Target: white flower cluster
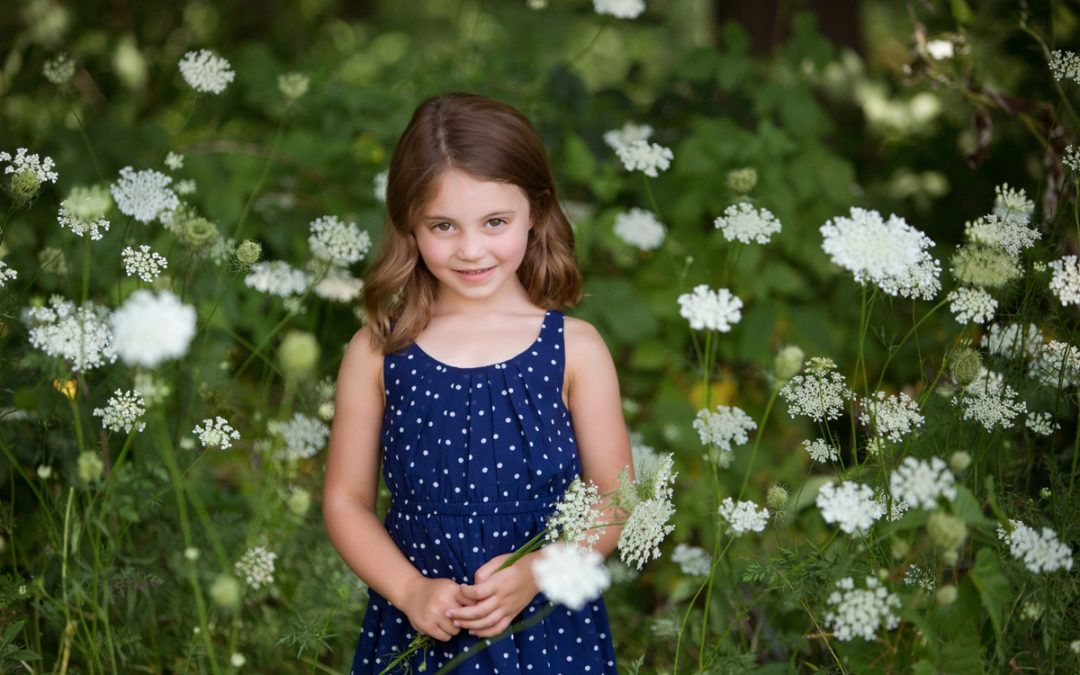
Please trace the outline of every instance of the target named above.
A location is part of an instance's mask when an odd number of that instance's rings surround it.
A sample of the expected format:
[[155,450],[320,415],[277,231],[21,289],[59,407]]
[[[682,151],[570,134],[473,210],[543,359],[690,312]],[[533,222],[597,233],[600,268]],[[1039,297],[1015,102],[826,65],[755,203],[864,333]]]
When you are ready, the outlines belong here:
[[1080,266],[1077,262],[1077,255],[1066,255],[1062,259],[1050,262],[1048,266],[1053,272],[1049,287],[1063,305],[1080,305]]
[[359,229],[355,223],[344,223],[334,215],[319,217],[310,223],[310,234],[308,239],[312,254],[317,258],[332,265],[347,266],[358,262],[367,252],[371,245],[371,239],[368,233]]
[[121,359],[130,365],[153,367],[165,361],[182,357],[186,352],[196,330],[196,312],[192,306],[184,304],[172,291],[164,290],[157,294],[145,289],[135,291],[110,317],[115,350]]
[[898,626],[900,621],[893,611],[901,606],[899,598],[881,585],[875,577],[867,575],[865,579],[866,589],[856,589],[852,577],[841,578],[836,584],[836,588],[826,601],[831,607],[825,618],[826,624],[833,629],[835,639],[842,641],[850,641],[857,636],[869,641],[875,640],[878,629],[883,627],[887,630],[893,630]]
[[1063,164],[1075,173],[1080,173],[1080,148],[1069,144],[1065,149],[1062,159]]
[[1006,183],[995,188],[995,201],[992,213],[1005,221],[1026,224],[1030,223],[1034,208],[1034,202],[1026,197],[1026,192],[1022,189],[1012,189]]
[[194,427],[192,434],[197,435],[204,448],[216,448],[224,450],[231,447],[231,440],[238,440],[241,435],[229,424],[227,420],[219,416],[212,418],[204,419],[202,423]]
[[1048,343],[1039,343],[1035,358],[1031,363],[1028,375],[1046,386],[1063,389],[1075,386],[1080,383],[1080,349],[1070,344],[1056,340],[1052,340]]
[[812,460],[821,463],[825,463],[838,460],[839,456],[837,449],[825,440],[820,438],[812,441],[808,439],[802,442],[803,446]]
[[653,135],[653,129],[650,125],[644,124],[638,124],[631,122],[626,122],[620,129],[610,130],[603,134],[603,139],[606,144],[617,152],[620,148],[631,146],[635,143],[647,141]]
[[143,223],[149,223],[160,215],[175,209],[179,206],[179,199],[173,190],[168,187],[172,180],[170,176],[151,169],[136,172],[132,167],[126,166],[120,170],[120,178],[109,187],[118,209],[123,213],[130,216]]
[[942,39],[935,39],[926,42],[926,50],[930,57],[936,60],[941,60],[953,57],[955,51],[953,41]]
[[184,54],[179,64],[179,69],[185,81],[198,92],[220,94],[236,76],[227,60],[206,49],[202,49],[197,52],[193,50]]
[[640,570],[643,564],[660,555],[659,546],[665,537],[673,530],[675,526],[667,524],[675,509],[668,499],[649,499],[636,506],[625,523],[617,543],[621,560],[628,565],[635,564],[636,569]]
[[1066,79],[1070,79],[1076,82],[1080,82],[1080,56],[1071,51],[1059,50],[1053,50],[1048,64],[1054,78],[1059,81]]
[[771,235],[781,231],[781,223],[771,212],[764,208],[756,210],[748,203],[741,202],[726,208],[724,215],[715,219],[714,226],[722,231],[725,238],[729,241],[737,240],[748,245],[751,241],[761,244],[768,243]]
[[178,171],[183,168],[184,155],[169,151],[164,160],[166,167],[173,171]]
[[[1017,401],[1017,393],[1009,385],[1002,385],[995,387],[986,387],[986,391],[977,393],[966,389],[960,397],[953,397],[952,404],[961,406],[964,420],[973,419],[983,425],[987,431],[992,431],[996,425],[1000,425],[1004,428],[1012,428],[1014,418],[1021,413],[1026,412],[1027,408],[1025,401]],[[973,385],[982,379],[977,378]]]
[[610,577],[604,564],[602,556],[597,552],[573,545],[567,545],[560,542],[546,546],[542,549],[540,558],[534,562],[532,568],[538,587],[551,601],[562,604],[575,611],[583,608],[586,603],[599,598],[603,590],[610,586]]
[[38,183],[50,182],[55,183],[58,178],[57,172],[53,171],[55,165],[53,159],[46,156],[43,161],[38,154],[27,154],[27,148],[17,148],[14,158],[7,152],[0,152],[0,162],[5,162],[9,164],[5,169],[4,174],[29,174],[35,177]]
[[932,572],[918,565],[912,564],[905,571],[903,581],[904,585],[917,586],[927,591],[933,591],[936,586],[936,581]]
[[918,404],[905,393],[901,392],[895,396],[887,396],[884,391],[879,391],[864,401],[863,410],[860,415],[860,419],[865,426],[873,423],[879,435],[894,442],[899,442],[904,435],[921,426],[925,420],[924,416],[920,414]]
[[726,497],[719,507],[718,512],[721,517],[730,524],[730,530],[737,535],[752,531],[759,532],[763,531],[767,523],[769,515],[769,510],[763,506],[759,512],[755,503],[751,501],[745,501],[733,502],[732,497]]
[[277,553],[268,550],[263,546],[254,546],[244,553],[240,560],[236,562],[234,567],[238,574],[244,578],[247,583],[253,590],[257,590],[264,586],[272,583]]
[[934,456],[929,463],[909,456],[904,458],[903,463],[890,475],[890,492],[894,498],[903,502],[909,507],[930,509],[936,507],[940,496],[950,500],[955,499],[956,493],[953,475],[943,460]]
[[788,404],[789,415],[793,418],[799,415],[804,415],[818,422],[838,419],[844,407],[844,401],[850,399],[854,393],[844,384],[844,377],[836,371],[813,371],[806,374],[793,376],[778,392]]
[[957,322],[961,324],[966,324],[971,322],[983,324],[991,320],[996,312],[998,302],[987,291],[977,288],[961,287],[952,291],[947,295],[947,299],[950,303],[949,307]]
[[691,328],[698,330],[707,329],[728,332],[732,326],[741,320],[742,300],[725,288],[710,290],[707,285],[702,284],[695,287],[691,293],[679,295],[680,315],[689,320]]
[[30,325],[29,340],[34,347],[54,356],[62,358],[69,362],[75,371],[84,372],[115,361],[117,356],[113,343],[113,336],[108,326],[109,314],[108,310],[91,302],[79,306],[59,296],[52,296],[47,306],[33,307],[27,310],[27,318]]
[[1024,249],[1029,247],[1042,237],[1038,230],[1027,227],[1027,221],[1016,220],[1016,214],[1009,218],[1005,218],[990,214],[967,223],[965,227],[965,234],[972,241],[1004,251],[1010,255],[1016,256]]
[[[702,444],[716,446],[720,451],[722,456],[727,455],[730,463],[730,456],[733,443],[739,445],[746,443],[748,439],[747,432],[757,428],[756,423],[743,411],[739,407],[717,406],[715,412],[705,409],[699,410],[693,423],[693,427],[699,434]],[[722,466],[728,466],[722,462]]]
[[110,222],[106,219],[101,217],[88,218],[90,219],[81,218],[72,212],[69,212],[65,206],[66,202],[63,202],[58,212],[58,216],[57,220],[61,227],[68,227],[75,235],[82,236],[89,234],[91,240],[100,240],[102,237],[102,231],[109,231]]
[[645,9],[645,4],[644,0],[593,0],[594,9],[598,14],[605,15],[610,15],[617,18],[628,19],[633,19],[638,17]]
[[940,288],[940,264],[925,250],[934,245],[928,237],[894,214],[885,222],[877,211],[851,207],[850,217],[838,217],[827,222],[819,229],[824,237],[823,248],[834,263],[853,272],[856,282],[865,285],[869,280],[889,295],[932,299]]
[[616,153],[626,169],[630,171],[641,171],[649,177],[657,177],[659,171],[666,171],[669,167],[674,154],[670,149],[655,143],[650,143],[646,141],[638,141],[631,144],[617,148]]
[[6,282],[17,278],[17,271],[10,267],[0,259],[0,288],[3,288]]
[[624,242],[645,251],[654,250],[660,247],[665,237],[665,228],[651,211],[635,207],[628,212],[615,215],[614,231],[615,235]]
[[990,354],[1000,355],[1012,358],[1022,354],[1028,359],[1035,356],[1042,342],[1039,329],[1035,324],[1031,323],[1025,328],[1019,324],[1007,324],[1003,326],[993,323],[989,328],[989,332],[982,337],[981,346],[987,349]]
[[150,249],[149,245],[140,245],[137,251],[129,246],[125,247],[121,253],[125,271],[128,276],[136,275],[145,282],[152,282],[167,266],[167,259]]
[[838,523],[840,528],[848,534],[866,531],[883,515],[880,504],[875,500],[873,491],[869,486],[849,481],[841,481],[838,485],[834,483],[825,484],[820,489],[816,499],[816,503],[826,523]]
[[547,541],[562,541],[574,545],[582,544],[591,548],[604,529],[596,527],[600,524],[600,512],[594,508],[599,503],[599,495],[597,485],[583,480],[579,475],[573,480],[560,502],[556,504],[554,510],[546,522],[547,532],[546,537]]
[[679,543],[671,554],[671,560],[678,565],[683,573],[692,576],[706,576],[710,573],[712,561],[709,553],[700,547]]
[[146,423],[140,419],[146,412],[145,402],[142,396],[136,391],[124,392],[118,388],[107,401],[105,409],[96,408],[91,412],[95,416],[101,417],[103,427],[115,432],[129,433],[133,430],[143,431]]
[[875,496],[875,500],[883,517],[887,517],[890,522],[894,522],[901,519],[908,509],[908,504],[901,499],[890,498],[888,492],[882,491]]
[[1060,541],[1056,532],[1044,526],[1040,533],[1018,520],[1010,519],[1013,528],[1011,532],[1006,533],[1003,527],[999,526],[997,532],[999,539],[1008,544],[1013,557],[1022,561],[1027,568],[1034,573],[1053,572],[1060,569],[1071,570],[1073,565],[1072,552],[1068,545]]
[[339,268],[334,268],[329,271],[326,276],[315,285],[313,291],[317,296],[327,300],[344,303],[351,302],[359,296],[363,288],[363,281],[355,277],[347,270]]
[[261,292],[286,298],[292,296],[302,294],[311,282],[311,276],[303,271],[294,268],[285,261],[275,260],[271,261],[260,261],[251,265],[249,273],[245,277],[244,281],[247,286]]
[[312,457],[324,447],[329,436],[330,430],[324,423],[317,419],[300,413],[295,413],[289,421],[271,421],[268,425],[269,432],[279,437],[284,441],[286,458],[293,460]]
[[1043,436],[1051,436],[1056,430],[1060,429],[1060,423],[1055,422],[1051,412],[1030,412],[1027,417],[1025,422],[1025,426],[1034,433]]

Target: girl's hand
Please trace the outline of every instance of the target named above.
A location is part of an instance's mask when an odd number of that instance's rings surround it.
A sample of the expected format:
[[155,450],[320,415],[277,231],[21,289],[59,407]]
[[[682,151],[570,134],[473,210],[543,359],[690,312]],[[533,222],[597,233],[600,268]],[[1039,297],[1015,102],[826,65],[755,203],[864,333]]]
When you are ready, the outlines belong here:
[[422,577],[406,592],[404,604],[400,608],[406,615],[415,630],[431,636],[440,641],[445,641],[460,632],[460,628],[454,625],[448,612],[473,604],[473,601],[467,598],[461,593],[459,584],[445,578],[437,578],[431,579]]
[[513,620],[539,592],[532,571],[532,564],[537,554],[532,552],[505,569],[497,570],[511,554],[503,554],[488,561],[475,572],[473,585],[464,584],[460,586],[462,595],[475,604],[450,611],[454,626],[466,629],[475,636],[485,638],[496,636],[508,627]]

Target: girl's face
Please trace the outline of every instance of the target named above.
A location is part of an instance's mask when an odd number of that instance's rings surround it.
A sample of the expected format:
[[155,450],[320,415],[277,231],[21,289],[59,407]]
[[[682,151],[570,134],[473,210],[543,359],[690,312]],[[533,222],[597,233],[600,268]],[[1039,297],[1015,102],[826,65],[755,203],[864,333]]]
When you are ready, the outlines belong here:
[[457,169],[449,169],[436,180],[436,190],[433,198],[422,211],[413,231],[421,258],[439,283],[440,299],[452,300],[492,301],[523,289],[516,273],[523,259],[532,225],[528,198],[521,188],[512,184],[482,180]]

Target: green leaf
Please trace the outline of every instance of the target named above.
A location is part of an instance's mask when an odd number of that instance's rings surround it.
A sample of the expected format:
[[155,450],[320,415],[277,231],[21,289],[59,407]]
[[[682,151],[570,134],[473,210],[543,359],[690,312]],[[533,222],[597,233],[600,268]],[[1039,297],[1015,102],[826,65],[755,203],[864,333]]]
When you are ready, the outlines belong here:
[[566,137],[564,143],[565,162],[564,169],[567,175],[576,181],[586,183],[593,177],[596,167],[596,160],[581,137],[577,133],[569,132]]
[[939,664],[942,672],[952,675],[983,675],[982,648],[979,641],[977,630],[962,631],[956,639],[942,646],[940,650]]
[[952,0],[950,9],[954,19],[959,23],[964,24],[969,24],[975,21],[975,15],[965,0]]
[[957,494],[952,503],[952,509],[954,514],[968,525],[974,527],[982,527],[993,528],[997,525],[996,521],[988,518],[983,514],[981,506],[974,494],[966,486],[956,485]]
[[1000,642],[1002,638],[1002,627],[1004,608],[1010,599],[1012,590],[1011,585],[1000,569],[1000,562],[995,552],[988,548],[983,548],[977,555],[975,564],[970,573],[970,578],[978,590],[983,605],[989,614],[997,640]]

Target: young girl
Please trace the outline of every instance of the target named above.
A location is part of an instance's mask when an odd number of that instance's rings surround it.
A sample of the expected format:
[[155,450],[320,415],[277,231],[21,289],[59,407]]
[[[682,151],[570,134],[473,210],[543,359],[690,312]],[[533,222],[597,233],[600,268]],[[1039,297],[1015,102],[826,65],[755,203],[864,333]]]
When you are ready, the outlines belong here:
[[[539,593],[531,570],[536,552],[499,571],[504,559],[543,529],[553,506],[578,474],[608,493],[631,458],[613,360],[596,330],[584,321],[566,317],[556,309],[576,302],[581,292],[570,226],[557,201],[545,150],[530,123],[511,106],[478,96],[455,94],[428,99],[419,106],[393,152],[387,187],[388,220],[383,247],[368,271],[363,302],[370,322],[351,339],[340,368],[324,490],[324,517],[329,535],[344,560],[371,589],[352,674],[380,673],[409,643],[417,631],[434,637],[434,646],[410,660],[413,670],[425,661],[431,674],[478,641],[498,635],[511,624],[542,610],[547,598]],[[529,628],[499,639],[456,667],[461,673],[617,673],[605,605],[601,598],[576,612],[560,606]],[[393,500],[383,524],[375,514],[380,463]],[[614,549],[621,528],[610,526],[592,547],[605,556]]]

